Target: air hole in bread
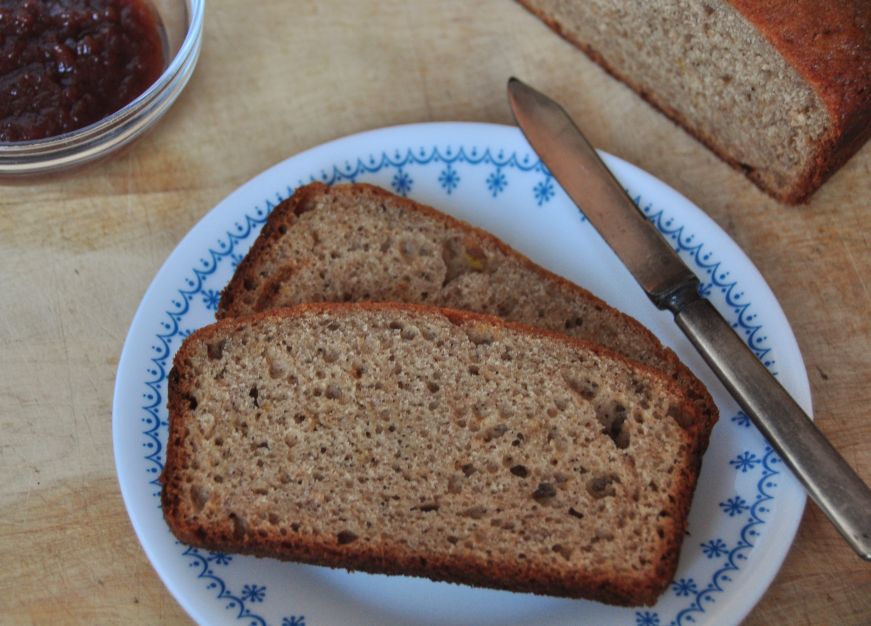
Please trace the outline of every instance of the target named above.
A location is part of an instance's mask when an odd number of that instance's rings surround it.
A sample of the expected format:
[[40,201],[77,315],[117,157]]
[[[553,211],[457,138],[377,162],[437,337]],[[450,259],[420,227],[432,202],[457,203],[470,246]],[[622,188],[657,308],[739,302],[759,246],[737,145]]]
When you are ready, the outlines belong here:
[[305,213],[310,211],[316,208],[310,204],[303,202],[299,202],[293,206],[293,213],[298,217]]
[[488,428],[482,433],[482,437],[485,442],[489,442],[493,440],[497,439],[503,436],[509,429],[507,425],[503,424],[497,424]]
[[588,378],[579,378],[568,374],[564,374],[564,379],[567,385],[572,391],[588,401],[595,399],[599,392],[599,383]]
[[509,471],[512,474],[519,477],[524,478],[529,477],[529,472],[526,466],[517,464],[511,467]]
[[587,481],[586,487],[589,494],[595,499],[601,499],[607,497],[612,497],[616,495],[616,489],[613,483],[619,483],[621,479],[615,474],[601,475],[595,476]]
[[509,317],[516,307],[516,302],[512,299],[500,302],[496,307],[496,313],[501,317]]
[[255,385],[250,388],[249,392],[249,396],[253,399],[254,406],[260,409],[259,400],[258,402],[259,391],[256,385]]
[[436,502],[427,502],[425,503],[413,508],[422,512],[433,512],[439,510],[439,504]]
[[207,350],[208,358],[212,360],[218,360],[222,358],[226,340],[220,340],[220,341],[212,343],[207,344]]
[[583,318],[579,317],[573,317],[566,320],[563,327],[567,330],[572,330],[576,328],[580,328],[584,322]]
[[487,512],[486,507],[478,505],[479,506],[474,506],[461,511],[460,510],[460,515],[464,517],[468,517],[472,519],[481,519],[486,516]]
[[538,486],[532,495],[533,499],[540,503],[550,502],[557,494],[555,487],[551,483],[545,482],[540,482]]
[[328,399],[340,399],[342,396],[342,390],[338,385],[331,383],[326,387],[325,397]]
[[562,556],[565,560],[570,561],[572,553],[572,549],[561,544],[556,544],[552,546],[552,551]]
[[608,435],[619,449],[624,449],[628,447],[630,442],[630,435],[628,430],[625,426],[626,414],[626,407],[622,402],[616,401],[596,406],[596,417],[603,427],[603,432]]
[[553,478],[557,485],[562,485],[569,481],[570,477],[566,474],[557,470],[553,475]]
[[357,540],[358,536],[350,530],[343,530],[337,534],[337,541],[339,545],[345,545],[353,542]]
[[182,397],[188,402],[189,409],[192,411],[196,410],[198,406],[198,401],[192,394],[186,394]]

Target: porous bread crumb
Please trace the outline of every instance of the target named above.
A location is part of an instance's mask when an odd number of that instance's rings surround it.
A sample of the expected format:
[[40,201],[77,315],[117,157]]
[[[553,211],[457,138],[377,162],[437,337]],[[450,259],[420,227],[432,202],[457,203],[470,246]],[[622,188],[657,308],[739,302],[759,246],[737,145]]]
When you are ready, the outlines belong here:
[[591,293],[539,267],[490,234],[422,205],[367,184],[340,185],[332,187],[315,182],[297,189],[293,196],[274,209],[256,242],[221,295],[218,319],[310,302],[387,301],[425,304],[485,313],[555,331],[593,342],[660,370],[677,382],[707,415],[710,430],[719,415],[713,401],[702,383],[640,323],[609,306]]
[[178,538],[199,546],[379,572],[412,574],[473,584],[631,604],[652,603],[672,579],[699,462],[702,419],[680,391],[657,373],[580,342],[464,313],[386,305],[313,305],[225,321],[194,333],[181,347],[170,377],[170,437],[164,474],[163,511]]

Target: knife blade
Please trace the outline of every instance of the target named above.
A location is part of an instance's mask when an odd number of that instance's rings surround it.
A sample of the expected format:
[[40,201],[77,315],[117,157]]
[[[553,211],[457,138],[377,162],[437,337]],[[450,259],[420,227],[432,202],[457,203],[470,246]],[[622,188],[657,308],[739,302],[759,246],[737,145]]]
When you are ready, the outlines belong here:
[[871,490],[830,443],[812,421],[711,304],[699,294],[699,280],[634,203],[563,108],[556,102],[512,76],[508,83],[509,101],[515,120],[532,147],[564,190],[614,251],[656,306],[673,312],[677,324],[724,385],[804,486],[808,493],[855,551],[866,560],[871,560]]

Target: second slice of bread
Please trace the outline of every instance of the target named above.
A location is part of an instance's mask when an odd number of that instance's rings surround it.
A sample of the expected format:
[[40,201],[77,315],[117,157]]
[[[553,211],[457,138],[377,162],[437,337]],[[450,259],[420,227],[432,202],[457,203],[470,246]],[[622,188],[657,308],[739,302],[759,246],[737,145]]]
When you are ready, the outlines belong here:
[[593,599],[627,605],[652,604],[673,579],[700,461],[705,420],[678,387],[659,373],[598,347],[556,334],[464,312],[405,305],[323,303],[229,319],[194,332],[179,349],[169,380],[169,435],[162,496],[164,516],[178,538],[196,546],[376,572],[413,575],[498,588]]
[[479,312],[555,331],[598,344],[657,369],[674,379],[706,414],[709,430],[719,417],[716,406],[704,385],[647,328],[582,288],[542,268],[490,234],[433,209],[365,183],[330,187],[314,182],[300,188],[273,211],[255,243],[222,293],[217,315],[219,319],[309,302],[386,301],[426,304]]

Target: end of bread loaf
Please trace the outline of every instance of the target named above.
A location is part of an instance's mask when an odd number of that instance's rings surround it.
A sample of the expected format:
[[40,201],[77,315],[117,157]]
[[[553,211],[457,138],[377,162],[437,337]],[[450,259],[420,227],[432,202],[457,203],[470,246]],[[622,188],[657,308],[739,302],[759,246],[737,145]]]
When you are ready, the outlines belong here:
[[374,572],[413,575],[474,585],[632,605],[655,603],[674,575],[701,458],[704,419],[676,386],[658,373],[601,348],[552,333],[463,312],[422,307],[370,304],[321,304],[228,319],[193,333],[178,351],[169,379],[169,435],[162,493],[163,515],[178,538],[195,546]]
[[802,203],[871,137],[871,2],[854,0],[771,2],[740,0],[701,2],[668,1],[655,3],[608,0],[575,3],[570,0],[518,0],[526,8],[702,142],[726,162],[743,173],[761,189],[784,203]]

